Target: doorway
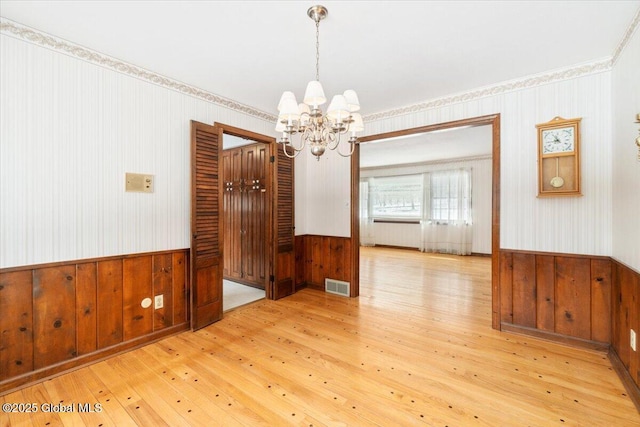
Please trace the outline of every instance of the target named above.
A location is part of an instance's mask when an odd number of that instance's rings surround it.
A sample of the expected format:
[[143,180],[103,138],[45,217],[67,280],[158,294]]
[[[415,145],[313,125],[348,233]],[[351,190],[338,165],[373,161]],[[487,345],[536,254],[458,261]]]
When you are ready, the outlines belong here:
[[[500,236],[499,232],[500,210],[500,114],[490,115],[409,129],[368,136],[361,138],[361,143],[385,139],[402,137],[424,133],[464,127],[473,127],[487,125],[491,127],[492,170],[491,211],[491,267],[492,289],[492,326],[496,329],[500,328],[499,314],[500,302],[499,271],[499,258]],[[351,230],[352,250],[351,257],[352,265],[351,296],[359,296],[360,216],[359,208],[360,200],[360,147],[358,147],[351,160]]]
[[267,231],[269,219],[268,205],[271,195],[271,189],[268,180],[269,145],[251,139],[223,133],[221,170],[222,174],[224,216],[223,273],[223,312],[231,310],[258,300],[265,298],[268,283],[269,249]]
[[264,243],[268,249],[268,281],[265,287],[265,298],[270,299],[283,298],[295,292],[294,184],[294,162],[280,150],[274,138],[220,123],[211,125],[191,120],[191,240],[189,264],[190,268],[190,323],[193,331],[220,320],[223,314],[223,251],[225,231],[223,199],[224,189],[221,170],[223,134],[227,134],[249,139],[267,145],[270,153],[266,187],[271,189],[271,196],[266,204],[268,219]]

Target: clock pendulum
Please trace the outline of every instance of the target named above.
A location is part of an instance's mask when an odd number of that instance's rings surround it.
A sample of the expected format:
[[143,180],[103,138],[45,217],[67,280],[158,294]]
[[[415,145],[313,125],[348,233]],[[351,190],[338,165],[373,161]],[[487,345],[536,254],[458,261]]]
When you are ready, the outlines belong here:
[[564,184],[564,180],[563,178],[559,176],[559,157],[556,157],[556,176],[551,179],[550,181],[550,185],[555,188],[561,188]]

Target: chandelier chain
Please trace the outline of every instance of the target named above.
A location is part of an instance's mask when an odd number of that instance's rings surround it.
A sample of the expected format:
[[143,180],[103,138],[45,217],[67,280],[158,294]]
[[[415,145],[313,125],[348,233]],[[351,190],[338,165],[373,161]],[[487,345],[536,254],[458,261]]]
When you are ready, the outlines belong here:
[[319,20],[316,20],[316,81],[319,81]]

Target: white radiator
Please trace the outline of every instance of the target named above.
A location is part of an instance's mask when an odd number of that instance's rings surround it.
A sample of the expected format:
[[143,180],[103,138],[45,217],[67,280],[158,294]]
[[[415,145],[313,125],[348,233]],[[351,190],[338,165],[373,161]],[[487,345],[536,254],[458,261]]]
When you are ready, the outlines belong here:
[[349,282],[346,282],[333,279],[325,278],[325,291],[329,293],[349,297],[350,295],[350,286]]

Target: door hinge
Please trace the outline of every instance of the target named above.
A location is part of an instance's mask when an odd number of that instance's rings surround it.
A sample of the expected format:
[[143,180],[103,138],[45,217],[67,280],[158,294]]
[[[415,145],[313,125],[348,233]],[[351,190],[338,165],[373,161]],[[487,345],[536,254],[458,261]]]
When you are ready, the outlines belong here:
[[275,277],[274,275],[270,275],[269,278],[270,282],[274,283],[273,282],[275,281]]
[[270,156],[270,163],[275,163],[275,156],[271,155],[273,156]]

